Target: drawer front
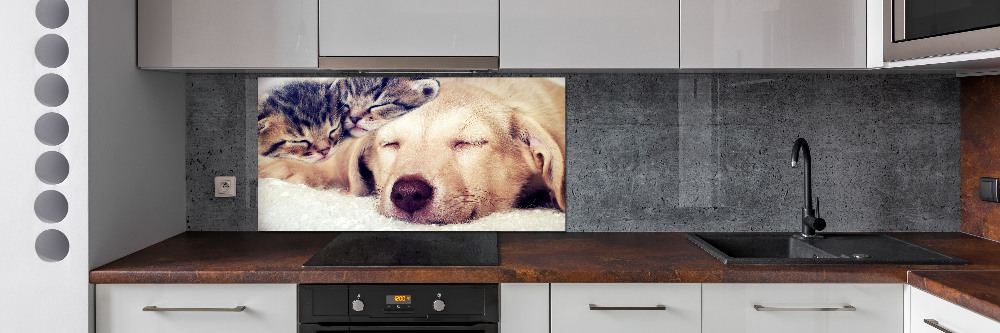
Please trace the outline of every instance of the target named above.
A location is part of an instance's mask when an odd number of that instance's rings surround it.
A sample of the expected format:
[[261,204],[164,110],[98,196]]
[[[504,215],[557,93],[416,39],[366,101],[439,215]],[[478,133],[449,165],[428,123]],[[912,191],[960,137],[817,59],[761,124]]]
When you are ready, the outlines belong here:
[[[551,333],[572,332],[626,332],[633,333],[656,332],[700,332],[700,302],[701,284],[551,284]],[[655,310],[617,309],[622,308],[664,308]],[[592,309],[591,304],[596,306],[603,309]]]
[[[296,286],[292,284],[231,284],[227,285],[205,284],[178,285],[174,284],[98,284],[96,288],[96,327],[98,333],[159,332],[180,332],[189,333],[212,332],[295,332],[297,328],[296,307]],[[146,306],[155,306],[159,309],[169,310],[178,308],[221,309],[245,306],[244,310],[237,312],[207,311],[142,311]]]
[[[904,285],[900,284],[703,284],[703,333],[732,333],[736,332],[759,333],[774,333],[789,332],[804,333],[867,332],[878,333],[903,331]],[[820,311],[819,309],[842,309],[847,305],[855,307],[855,311]]]
[[1000,332],[1000,323],[957,305],[915,288],[909,288],[911,306],[910,321],[911,333],[939,333],[944,332],[925,322],[925,318],[936,321],[938,326],[950,332],[957,333]]

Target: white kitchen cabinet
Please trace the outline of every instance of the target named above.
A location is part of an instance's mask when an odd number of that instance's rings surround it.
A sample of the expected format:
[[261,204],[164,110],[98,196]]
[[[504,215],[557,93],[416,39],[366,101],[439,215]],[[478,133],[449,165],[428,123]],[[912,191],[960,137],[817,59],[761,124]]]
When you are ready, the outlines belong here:
[[318,16],[316,0],[256,0],[251,3],[244,0],[138,0],[138,67],[146,68],[317,68],[317,22]]
[[678,0],[653,1],[643,0],[503,0],[501,4],[500,63],[501,68],[677,68],[679,63],[679,11]]
[[[904,285],[900,284],[703,284],[703,333],[781,333],[785,332],[806,333],[867,332],[878,333],[903,331]],[[846,306],[854,307],[853,311],[831,311],[835,309],[852,310]]]
[[[873,55],[881,63],[881,19],[880,2],[868,0],[806,0],[794,1],[772,0],[682,0],[680,32],[680,68],[861,68],[872,67],[868,57],[869,45],[876,45],[878,49],[872,49]],[[873,43],[868,43],[869,36],[876,39]]]
[[325,57],[411,57],[444,56],[450,57],[499,56],[499,0],[319,0],[319,55]]
[[572,332],[619,332],[640,333],[651,332],[696,333],[701,331],[701,284],[656,284],[652,283],[594,284],[560,283],[551,285],[551,333]]
[[[296,285],[291,284],[97,284],[96,289],[96,333],[118,333],[151,331],[196,333],[205,332],[256,332],[265,333],[297,331],[297,316]],[[147,306],[154,306],[164,311],[143,311]],[[240,306],[246,307],[241,311],[221,311],[221,309],[232,309]],[[178,309],[188,309],[188,311],[171,311]]]
[[[944,331],[955,333],[1000,332],[1000,323],[918,289],[910,287],[910,310],[909,319],[910,333],[940,333]],[[934,327],[931,323],[938,325],[941,329]],[[933,321],[929,324],[926,320]]]
[[549,333],[549,283],[502,283],[500,287],[500,333]]

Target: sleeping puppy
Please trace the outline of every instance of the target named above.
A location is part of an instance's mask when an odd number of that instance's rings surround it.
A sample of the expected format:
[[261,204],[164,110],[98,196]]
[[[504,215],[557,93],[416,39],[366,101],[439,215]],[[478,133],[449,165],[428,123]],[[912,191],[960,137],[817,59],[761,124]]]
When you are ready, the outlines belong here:
[[263,166],[261,175],[287,179],[317,187],[347,187],[353,195],[377,195],[377,210],[383,215],[417,223],[449,224],[466,222],[497,212],[520,207],[547,206],[565,210],[565,104],[563,87],[547,79],[464,78],[460,79],[441,79],[440,94],[436,99],[382,127],[364,138],[344,143],[337,153],[351,156],[344,162],[294,165],[289,161]]

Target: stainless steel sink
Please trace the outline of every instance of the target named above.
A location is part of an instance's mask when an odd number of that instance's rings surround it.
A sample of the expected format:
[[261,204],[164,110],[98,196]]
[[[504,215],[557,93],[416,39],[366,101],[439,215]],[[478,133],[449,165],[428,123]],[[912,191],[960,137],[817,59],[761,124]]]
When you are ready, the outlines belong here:
[[874,234],[826,234],[818,238],[804,238],[792,233],[687,233],[687,238],[725,264],[907,264],[930,265],[957,265],[966,264],[965,260],[943,254],[886,235]]

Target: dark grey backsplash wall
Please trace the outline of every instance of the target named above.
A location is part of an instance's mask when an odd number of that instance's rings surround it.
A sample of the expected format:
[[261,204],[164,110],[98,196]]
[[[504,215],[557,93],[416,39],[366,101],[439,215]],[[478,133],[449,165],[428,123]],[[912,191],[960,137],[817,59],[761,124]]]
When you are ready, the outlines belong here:
[[[848,73],[776,74],[565,74],[567,86],[567,231],[798,231],[802,200],[802,170],[790,168],[792,142],[798,137],[807,138],[812,149],[814,195],[821,197],[821,214],[829,223],[828,231],[958,231],[960,227],[959,170],[960,157],[959,80],[952,76]],[[256,74],[192,74],[187,77],[188,226],[190,230],[256,230],[256,159],[255,154]],[[213,198],[212,179],[220,175],[237,175],[237,198]]]

